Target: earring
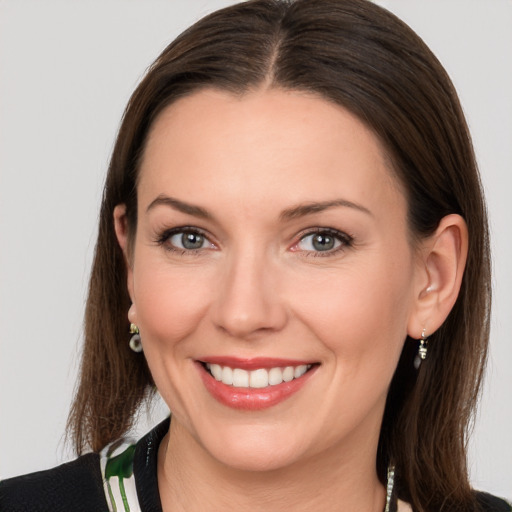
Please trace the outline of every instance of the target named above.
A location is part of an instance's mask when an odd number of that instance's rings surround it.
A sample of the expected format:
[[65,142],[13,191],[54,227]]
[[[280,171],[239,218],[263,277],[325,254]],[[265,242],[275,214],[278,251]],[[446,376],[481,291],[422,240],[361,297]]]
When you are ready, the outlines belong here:
[[426,329],[423,329],[418,350],[418,352],[414,360],[414,366],[416,370],[418,370],[421,364],[421,362],[425,360],[427,356],[427,350],[428,338],[426,335]]
[[391,512],[391,504],[393,497],[394,484],[395,474],[395,466],[389,464],[387,471],[386,499],[386,503],[384,512]]
[[130,349],[137,353],[141,353],[143,349],[142,345],[138,327],[135,324],[131,323],[130,326],[130,332],[132,335],[130,339],[129,343]]

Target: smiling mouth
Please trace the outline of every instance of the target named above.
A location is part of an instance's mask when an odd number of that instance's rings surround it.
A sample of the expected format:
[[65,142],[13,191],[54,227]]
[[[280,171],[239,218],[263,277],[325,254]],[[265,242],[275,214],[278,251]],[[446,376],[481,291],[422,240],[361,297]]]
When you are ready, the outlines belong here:
[[200,376],[206,389],[212,397],[222,404],[236,410],[253,411],[263,410],[282,403],[298,392],[309,382],[320,366],[319,362],[295,361],[283,359],[261,358],[244,359],[228,357],[208,357],[207,361],[196,360],[197,367],[200,371]]
[[262,368],[251,370],[247,370],[240,368],[233,368],[229,366],[223,366],[219,364],[209,363],[202,363],[204,367],[216,381],[221,382],[226,385],[238,388],[247,388],[260,389],[279,385],[283,383],[288,383],[303,376],[312,368],[313,364],[304,364],[295,366],[273,367],[268,369]]

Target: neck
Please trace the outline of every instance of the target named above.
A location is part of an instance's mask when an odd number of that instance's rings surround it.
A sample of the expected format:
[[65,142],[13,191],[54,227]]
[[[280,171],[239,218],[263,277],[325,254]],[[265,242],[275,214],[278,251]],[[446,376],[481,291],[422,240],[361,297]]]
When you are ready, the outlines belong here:
[[258,511],[263,510],[292,510],[299,512],[315,510],[333,511],[383,512],[385,503],[385,488],[378,480],[375,467],[376,443],[367,443],[366,449],[356,450],[352,448],[331,450],[327,453],[321,453],[283,468],[266,471],[248,471],[230,467],[212,458],[189,434],[178,422],[172,420],[170,432],[161,443],[158,464],[158,481],[163,511],[187,512],[205,509],[206,504],[210,512],[230,510]]

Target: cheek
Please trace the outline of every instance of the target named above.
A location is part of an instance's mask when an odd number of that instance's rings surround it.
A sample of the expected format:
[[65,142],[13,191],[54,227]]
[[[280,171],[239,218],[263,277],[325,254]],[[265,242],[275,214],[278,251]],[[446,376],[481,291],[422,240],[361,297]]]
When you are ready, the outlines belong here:
[[213,287],[208,277],[199,268],[193,271],[176,268],[153,257],[147,259],[139,258],[134,268],[134,301],[137,313],[137,323],[141,333],[145,357],[157,388],[175,417],[186,418],[189,405],[195,403],[193,389],[182,386],[176,376],[183,378],[196,370],[190,363],[190,358],[193,353],[193,334],[199,327],[210,302]]
[[402,261],[402,265],[396,265],[394,261],[388,260],[345,270],[335,270],[322,278],[312,277],[308,283],[302,283],[301,289],[308,293],[297,291],[294,307],[297,316],[315,333],[317,337],[336,358],[355,363],[350,367],[357,371],[359,361],[364,365],[371,364],[378,368],[388,368],[391,360],[397,360],[406,337],[408,320],[411,304],[411,288],[412,276],[408,262]]
[[158,340],[162,343],[172,344],[184,338],[197,327],[210,301],[213,287],[206,273],[199,268],[194,269],[174,268],[164,262],[143,263],[134,267],[134,300],[137,312],[137,321],[142,333],[150,340]]

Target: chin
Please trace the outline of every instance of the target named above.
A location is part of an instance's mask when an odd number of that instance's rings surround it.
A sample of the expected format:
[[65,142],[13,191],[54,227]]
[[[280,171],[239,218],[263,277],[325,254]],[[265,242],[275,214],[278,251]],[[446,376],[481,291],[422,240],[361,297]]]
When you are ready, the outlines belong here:
[[246,452],[234,451],[233,452],[224,450],[219,454],[218,461],[229,468],[242,472],[257,472],[262,473],[276,471],[293,465],[297,458],[288,453],[280,453],[272,449],[255,451],[249,448]]
[[202,445],[212,457],[225,466],[239,471],[256,472],[265,472],[278,470],[292,465],[304,455],[299,447],[291,441],[288,433],[282,434],[267,428],[254,428],[248,429],[238,426],[236,433],[232,432],[222,439],[214,434],[215,439],[205,439]]

